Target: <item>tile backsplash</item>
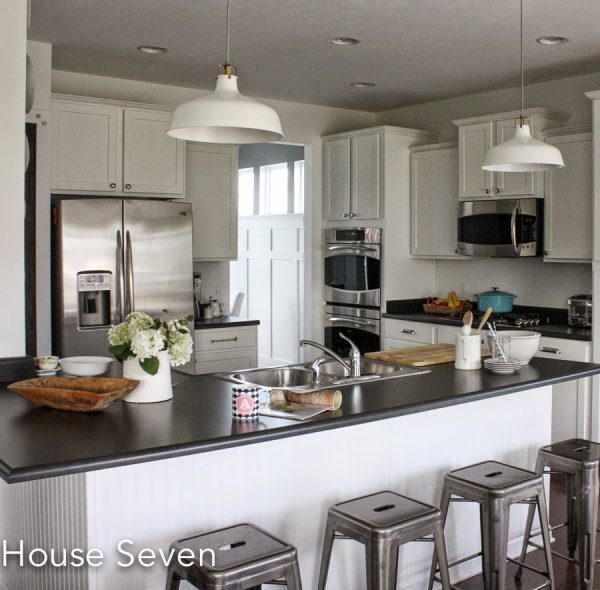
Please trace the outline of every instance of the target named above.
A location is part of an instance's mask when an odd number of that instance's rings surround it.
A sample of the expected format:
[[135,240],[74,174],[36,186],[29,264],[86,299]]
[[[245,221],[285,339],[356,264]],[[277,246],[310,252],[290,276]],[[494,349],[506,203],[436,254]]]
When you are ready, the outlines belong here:
[[201,288],[201,299],[202,303],[208,302],[210,296],[217,298],[223,305],[223,312],[228,314],[230,302],[230,281],[229,272],[230,262],[216,262],[194,261],[193,267],[195,272],[200,272],[202,281]]

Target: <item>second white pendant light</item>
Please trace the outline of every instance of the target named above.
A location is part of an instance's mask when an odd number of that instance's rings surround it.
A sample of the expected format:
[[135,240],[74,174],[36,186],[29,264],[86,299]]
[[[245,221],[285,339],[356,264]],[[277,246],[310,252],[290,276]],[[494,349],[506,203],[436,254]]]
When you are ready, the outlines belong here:
[[541,171],[565,167],[561,152],[555,147],[535,139],[531,135],[529,125],[525,125],[524,106],[524,78],[523,55],[523,0],[520,0],[520,47],[521,69],[521,115],[515,127],[515,133],[513,138],[493,147],[485,154],[482,169],[490,171],[503,172],[518,172]]
[[218,75],[215,91],[183,104],[176,108],[167,134],[175,138],[199,142],[235,144],[270,142],[284,138],[282,128],[278,115],[271,107],[239,93],[237,82],[238,78],[234,74],[235,68],[229,61],[229,0],[227,0],[227,35],[226,58],[222,73]]

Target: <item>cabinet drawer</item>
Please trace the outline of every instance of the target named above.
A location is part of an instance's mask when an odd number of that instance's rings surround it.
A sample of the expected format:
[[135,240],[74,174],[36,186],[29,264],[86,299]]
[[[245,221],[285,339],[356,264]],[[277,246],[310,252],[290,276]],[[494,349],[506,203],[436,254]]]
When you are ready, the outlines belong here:
[[384,323],[385,338],[395,338],[417,343],[431,344],[435,342],[436,332],[436,327],[429,324],[418,322],[413,322],[401,320],[391,320],[387,319]]
[[196,355],[195,368],[195,374],[206,374],[218,372],[225,372],[249,369],[257,367],[257,350],[254,346],[250,348],[215,352],[199,353]]
[[583,341],[571,340],[558,338],[542,337],[540,341],[539,349],[535,356],[545,358],[553,358],[559,360],[564,360],[586,362],[591,361],[591,343]]
[[256,327],[252,327],[232,328],[224,328],[201,330],[195,330],[195,345],[197,353],[201,353],[216,350],[228,350],[238,348],[257,347],[257,332]]

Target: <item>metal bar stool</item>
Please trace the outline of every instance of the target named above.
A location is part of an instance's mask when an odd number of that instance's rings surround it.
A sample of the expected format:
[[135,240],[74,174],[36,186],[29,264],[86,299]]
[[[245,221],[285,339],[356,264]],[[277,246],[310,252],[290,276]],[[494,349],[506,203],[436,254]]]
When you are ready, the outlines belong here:
[[[546,572],[528,565],[523,566],[546,577],[547,581],[536,589],[547,587],[555,588],[551,560],[550,539],[544,490],[543,475],[493,461],[487,461],[450,472],[445,475],[441,503],[442,521],[445,526],[450,502],[477,502],[480,506],[481,538],[481,551],[449,564],[452,567],[478,557],[482,558],[484,585],[485,590],[504,590],[506,586],[506,572],[507,560],[520,565],[520,562],[507,557],[510,505],[517,503],[529,503],[533,511],[538,507],[544,544]],[[437,566],[437,558],[434,552],[429,585],[429,590],[433,588]]]
[[[177,559],[173,559],[167,571],[166,590],[178,590],[182,579],[202,590],[260,590],[261,584],[268,583],[285,584],[289,590],[302,590],[296,549],[253,524],[241,524],[179,540],[171,544],[175,556],[182,549],[191,549],[194,554],[200,556],[199,551],[203,549],[202,559],[196,558],[190,567],[183,567]],[[214,563],[205,563],[205,555],[211,555],[210,550],[214,556]],[[285,577],[285,582],[277,580],[281,577]]]
[[[567,541],[569,556],[553,551],[554,555],[578,564],[580,569],[580,590],[593,590],[597,520],[598,516],[600,444],[582,439],[575,438],[549,445],[539,449],[537,458],[536,469],[538,473],[552,473],[567,476],[567,522],[549,528],[553,530],[567,526]],[[530,539],[540,533],[531,534],[534,516],[530,507],[521,558],[524,562],[528,545],[540,547]],[[578,548],[578,560],[574,557]],[[521,569],[518,570],[517,577],[521,576]]]
[[[325,590],[332,549],[334,540],[342,538],[355,540],[365,545],[367,580],[367,590],[392,590],[396,588],[399,546],[412,541],[433,541],[440,560],[441,577],[444,590],[450,590],[450,584],[446,562],[446,554],[440,512],[437,508],[389,491],[384,491],[333,505],[329,508],[324,538],[318,586],[318,590]],[[433,537],[423,538],[429,535]]]

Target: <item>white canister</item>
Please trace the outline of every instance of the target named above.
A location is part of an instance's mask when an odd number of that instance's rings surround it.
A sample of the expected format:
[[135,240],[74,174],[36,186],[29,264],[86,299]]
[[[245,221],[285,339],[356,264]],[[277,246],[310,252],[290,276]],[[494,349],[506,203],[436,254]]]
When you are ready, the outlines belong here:
[[456,336],[455,359],[455,368],[463,370],[476,370],[481,368],[481,339],[480,335],[470,335],[459,333]]

